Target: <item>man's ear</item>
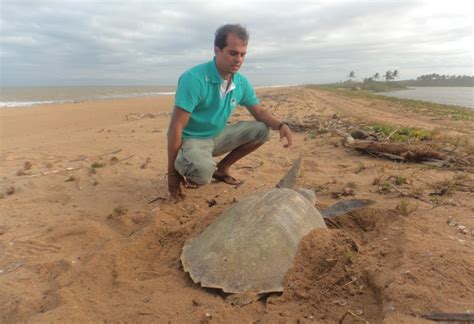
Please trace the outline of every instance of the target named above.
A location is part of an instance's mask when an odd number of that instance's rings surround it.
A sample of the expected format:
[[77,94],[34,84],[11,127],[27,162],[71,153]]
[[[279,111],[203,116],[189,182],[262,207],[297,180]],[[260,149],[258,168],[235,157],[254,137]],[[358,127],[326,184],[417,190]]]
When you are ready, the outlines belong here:
[[214,48],[214,52],[216,55],[219,50],[220,52],[220,50],[216,45]]

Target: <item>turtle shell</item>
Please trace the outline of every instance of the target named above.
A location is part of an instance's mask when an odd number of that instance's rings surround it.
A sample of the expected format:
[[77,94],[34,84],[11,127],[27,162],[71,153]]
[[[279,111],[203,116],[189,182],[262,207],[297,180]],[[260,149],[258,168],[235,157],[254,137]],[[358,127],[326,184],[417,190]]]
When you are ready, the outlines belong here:
[[256,293],[279,292],[283,291],[283,282],[285,274],[292,264],[299,242],[307,233],[316,228],[327,228],[323,218],[307,199],[294,190],[279,188],[255,194],[242,200],[223,212],[201,235],[191,240],[184,246],[181,256],[181,260],[184,270],[189,273],[194,282],[199,283],[204,287],[219,288],[228,293]]

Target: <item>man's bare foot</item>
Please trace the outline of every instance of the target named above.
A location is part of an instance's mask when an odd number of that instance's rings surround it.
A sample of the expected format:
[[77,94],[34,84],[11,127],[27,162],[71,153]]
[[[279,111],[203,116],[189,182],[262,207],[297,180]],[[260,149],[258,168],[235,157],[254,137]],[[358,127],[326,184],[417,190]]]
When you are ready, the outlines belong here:
[[200,187],[199,185],[194,183],[191,181],[187,179],[185,179],[183,186],[188,189],[196,189]]
[[216,171],[213,175],[213,177],[216,181],[221,182],[223,182],[230,185],[240,185],[244,182],[242,181],[237,179],[227,174],[218,174]]

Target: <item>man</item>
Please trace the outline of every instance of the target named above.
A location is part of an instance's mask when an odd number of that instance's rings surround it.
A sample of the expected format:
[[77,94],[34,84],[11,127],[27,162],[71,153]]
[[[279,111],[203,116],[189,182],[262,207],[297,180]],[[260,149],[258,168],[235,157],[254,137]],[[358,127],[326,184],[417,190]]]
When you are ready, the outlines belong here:
[[[244,61],[247,50],[248,34],[245,28],[239,25],[223,25],[216,31],[214,45],[215,58],[211,61],[194,67],[181,75],[176,92],[175,103],[168,132],[168,189],[172,197],[179,200],[184,198],[182,185],[200,186],[211,182],[212,178],[233,185],[242,183],[230,175],[230,167],[237,161],[255,150],[270,138],[270,129],[279,130],[281,139],[285,138],[287,142],[283,147],[289,147],[292,143],[292,133],[288,126],[275,118],[261,106],[250,83],[238,72]],[[236,105],[244,105],[257,121],[242,121],[232,125],[225,125]],[[216,164],[212,156],[219,156],[231,152]]]

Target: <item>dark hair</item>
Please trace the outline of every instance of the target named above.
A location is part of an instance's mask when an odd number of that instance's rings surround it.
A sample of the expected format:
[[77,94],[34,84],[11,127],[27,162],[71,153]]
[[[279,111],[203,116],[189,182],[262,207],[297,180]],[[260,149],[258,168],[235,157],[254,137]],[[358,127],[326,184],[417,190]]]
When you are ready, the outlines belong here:
[[221,50],[227,46],[227,34],[232,33],[240,39],[246,44],[248,44],[249,34],[245,27],[239,24],[227,24],[221,26],[216,30],[215,35],[214,46],[218,47]]

